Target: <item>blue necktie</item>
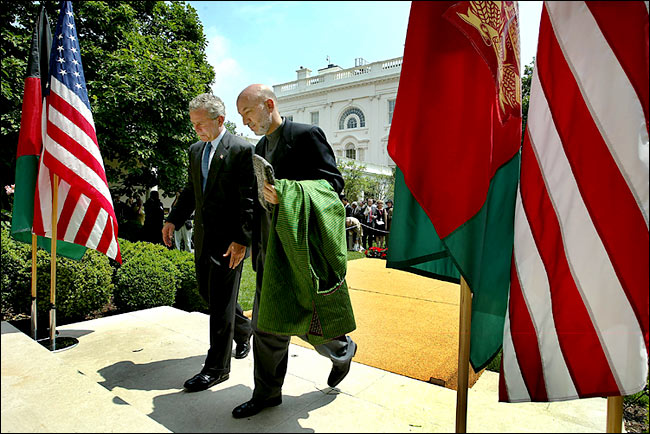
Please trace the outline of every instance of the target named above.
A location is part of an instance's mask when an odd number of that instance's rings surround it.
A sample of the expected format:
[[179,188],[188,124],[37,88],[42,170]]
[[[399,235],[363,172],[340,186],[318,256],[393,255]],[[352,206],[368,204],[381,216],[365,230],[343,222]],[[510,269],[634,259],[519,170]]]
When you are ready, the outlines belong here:
[[203,155],[201,167],[202,173],[203,192],[205,189],[208,175],[209,171],[209,160],[212,144],[211,142],[207,142],[205,148]]

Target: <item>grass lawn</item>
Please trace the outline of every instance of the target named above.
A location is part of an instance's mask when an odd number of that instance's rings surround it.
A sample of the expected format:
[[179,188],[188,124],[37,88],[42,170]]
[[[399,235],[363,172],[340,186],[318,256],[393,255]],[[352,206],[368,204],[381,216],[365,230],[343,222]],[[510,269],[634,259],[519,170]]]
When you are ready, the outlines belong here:
[[[238,300],[244,311],[251,310],[253,305],[253,301],[255,293],[255,288],[256,274],[252,268],[252,263],[250,257],[245,260],[242,273],[239,296]],[[365,255],[359,252],[354,252],[348,251],[348,261],[363,258]]]

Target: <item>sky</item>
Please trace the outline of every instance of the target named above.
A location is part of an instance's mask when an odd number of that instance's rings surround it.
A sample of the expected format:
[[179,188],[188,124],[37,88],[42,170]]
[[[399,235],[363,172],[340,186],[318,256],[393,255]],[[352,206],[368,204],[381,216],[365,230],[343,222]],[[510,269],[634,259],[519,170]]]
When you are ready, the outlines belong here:
[[[402,57],[410,9],[409,1],[323,1],[190,1],[202,22],[208,43],[206,50],[208,62],[214,67],[216,76],[212,92],[222,99],[226,107],[226,119],[235,123],[238,132],[250,137],[255,136],[242,122],[236,108],[236,97],[248,84],[261,83],[271,86],[296,80],[296,70],[302,66],[311,69],[312,77],[329,62],[344,69],[354,67],[356,58],[363,58],[369,63]],[[519,2],[522,70],[535,56],[542,5],[541,1]]]

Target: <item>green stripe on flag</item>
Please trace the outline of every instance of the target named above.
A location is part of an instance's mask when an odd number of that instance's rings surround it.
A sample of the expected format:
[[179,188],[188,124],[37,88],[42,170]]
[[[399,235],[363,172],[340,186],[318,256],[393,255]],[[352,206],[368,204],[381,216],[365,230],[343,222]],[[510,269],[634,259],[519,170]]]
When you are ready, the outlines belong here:
[[479,212],[443,240],[439,238],[432,223],[406,186],[401,171],[397,170],[395,186],[395,204],[386,267],[399,269],[429,277],[459,283],[461,270],[473,294],[470,360],[475,372],[483,369],[500,349],[502,344],[504,323],[509,291],[511,258],[514,235],[514,208],[519,172],[520,154],[518,153],[497,171],[491,181],[486,200]]
[[438,236],[434,227],[429,218],[412,195],[405,183],[402,171],[397,167],[394,191],[395,204],[400,204],[393,208],[393,217],[391,225],[387,258],[387,267],[402,270],[432,278],[459,283],[460,279],[460,274],[452,261],[446,248]]
[[[16,163],[16,172],[14,198],[12,214],[11,235],[15,240],[30,244],[32,241],[32,230],[34,211],[34,200],[39,161],[39,156],[35,155],[24,155],[17,158]],[[57,255],[77,260],[82,259],[87,247],[58,240],[57,243]],[[37,238],[37,245],[51,253],[51,239],[39,236]]]
[[444,241],[473,293],[470,360],[475,371],[484,368],[500,349],[502,344],[504,324],[509,292],[511,260],[514,238],[514,209],[520,165],[520,153],[517,153],[512,159],[498,169],[491,181],[486,200],[479,212],[464,224],[446,237]]

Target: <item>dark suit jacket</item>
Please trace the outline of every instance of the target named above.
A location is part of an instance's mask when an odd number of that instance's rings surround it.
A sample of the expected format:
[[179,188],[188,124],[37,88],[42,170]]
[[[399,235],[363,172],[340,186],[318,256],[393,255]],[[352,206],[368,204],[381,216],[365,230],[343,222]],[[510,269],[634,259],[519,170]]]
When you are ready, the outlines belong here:
[[251,242],[253,215],[253,195],[255,180],[252,162],[253,146],[243,139],[226,131],[219,146],[214,155],[209,171],[205,192],[202,192],[201,163],[205,142],[199,141],[189,147],[189,171],[188,182],[167,219],[179,229],[195,210],[194,224],[194,240],[196,261],[207,260],[210,256],[226,265],[223,256],[232,241],[249,247]]
[[[344,188],[344,180],[336,165],[336,160],[332,149],[325,136],[324,132],[317,126],[295,123],[285,118],[285,124],[283,128],[282,135],[278,142],[273,159],[274,174],[276,179],[285,179],[298,181],[323,179],[327,180],[339,195]],[[261,247],[260,234],[260,214],[264,210],[256,202],[252,249],[253,266],[255,266],[258,251]],[[267,139],[265,135],[257,144],[255,148],[255,153],[263,157]]]

